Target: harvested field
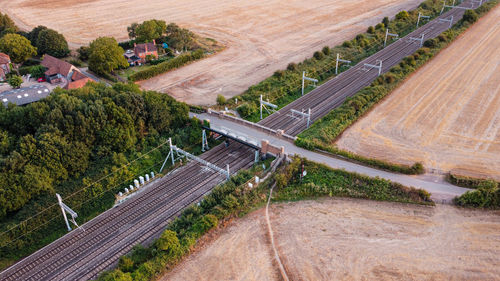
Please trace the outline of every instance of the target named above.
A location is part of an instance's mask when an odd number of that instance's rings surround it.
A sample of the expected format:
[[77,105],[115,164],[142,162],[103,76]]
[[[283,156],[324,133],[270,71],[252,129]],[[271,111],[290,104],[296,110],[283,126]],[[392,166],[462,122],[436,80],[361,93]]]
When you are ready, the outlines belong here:
[[224,52],[169,73],[157,77],[141,83],[143,88],[167,92],[179,100],[194,104],[214,104],[216,95],[221,94],[227,97],[239,94],[252,85],[271,75],[275,70],[285,68],[289,62],[298,62],[311,55],[325,45],[336,45],[380,21],[384,16],[396,14],[399,10],[415,8],[421,0],[364,0],[355,2],[346,0],[324,0],[302,1],[262,0],[252,1],[236,0],[232,1],[200,0],[175,1],[169,0],[150,0],[145,6],[129,0],[88,0],[84,1],[66,0],[53,0],[36,2],[25,0],[4,0],[0,10],[9,14],[21,27],[28,29],[41,24],[62,32],[73,46],[87,43],[99,36],[113,36],[120,40],[126,39],[126,28],[130,23],[155,18],[177,23],[203,36],[215,39],[228,47]]
[[[499,263],[496,258],[500,253],[500,213],[459,209],[451,206],[441,205],[434,207],[348,199],[323,199],[315,201],[306,201],[273,205],[271,215],[276,242],[283,262],[291,280],[498,280],[500,276]],[[164,276],[162,280],[257,280],[276,280],[276,270],[271,269],[270,247],[265,237],[264,212],[258,211],[238,221],[211,244],[182,263],[172,272]]]
[[340,149],[351,151],[364,156],[386,160],[392,162],[407,164],[422,162],[426,168],[442,172],[447,172],[476,177],[492,177],[500,181],[500,47],[500,7],[496,7],[430,62],[413,75],[371,112],[347,130],[343,134],[336,144]]

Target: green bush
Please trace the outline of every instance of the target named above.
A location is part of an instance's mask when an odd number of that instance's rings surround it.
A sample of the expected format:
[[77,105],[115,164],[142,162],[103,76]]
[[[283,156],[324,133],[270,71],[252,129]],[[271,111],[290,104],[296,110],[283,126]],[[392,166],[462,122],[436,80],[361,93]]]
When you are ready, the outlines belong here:
[[490,179],[483,179],[457,175],[451,173],[447,175],[447,180],[451,183],[458,186],[469,188],[479,188],[484,187],[489,188],[489,189],[498,187],[498,183]]
[[37,79],[45,76],[45,71],[46,71],[45,67],[41,66],[42,65],[38,65],[36,66],[32,66],[30,69],[30,73],[33,78]]
[[406,11],[402,11],[400,12],[397,14],[396,14],[395,18],[398,20],[404,20],[409,18],[410,16],[408,12]]
[[221,105],[225,105],[227,101],[226,102],[226,98],[223,95],[219,94],[218,93],[216,100],[217,104],[223,106]]
[[479,15],[475,12],[477,11],[471,10],[466,10],[463,16],[462,21],[464,22],[473,23],[477,21],[479,17]]
[[135,73],[129,76],[129,81],[136,81],[145,80],[185,65],[193,61],[203,58],[204,54],[203,50],[199,49],[191,53],[183,54],[175,58],[168,60],[157,65],[154,65],[149,68]]
[[375,32],[375,27],[371,26],[367,29],[367,33],[372,34],[376,33]]
[[156,248],[164,252],[170,257],[177,257],[180,253],[180,243],[178,238],[176,232],[169,230],[165,230],[162,234],[160,238],[156,241]]
[[245,103],[236,108],[239,114],[242,118],[245,118],[257,112],[258,110],[257,106],[253,103]]
[[133,270],[134,264],[134,263],[130,257],[126,256],[121,256],[123,257],[120,257],[118,265],[119,270],[123,271],[124,272],[130,272]]
[[325,56],[322,52],[316,51],[313,56],[316,60],[322,60]]
[[296,63],[290,63],[289,65],[288,63],[287,70],[292,71],[297,71],[298,69],[298,67]]
[[322,53],[327,56],[331,54],[331,50],[328,46],[324,46],[322,50]]

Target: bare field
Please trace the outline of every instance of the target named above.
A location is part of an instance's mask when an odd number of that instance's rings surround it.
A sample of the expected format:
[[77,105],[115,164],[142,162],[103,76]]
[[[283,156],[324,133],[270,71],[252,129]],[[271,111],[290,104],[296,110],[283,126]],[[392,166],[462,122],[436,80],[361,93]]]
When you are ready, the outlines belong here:
[[144,4],[128,0],[54,0],[37,2],[26,0],[0,0],[0,10],[9,14],[23,28],[30,29],[38,25],[44,25],[62,32],[73,45],[85,44],[99,36],[113,36],[120,40],[127,39],[126,27],[131,23],[155,18],[177,23],[203,36],[215,39],[228,47],[224,52],[168,73],[140,83],[146,89],[167,92],[179,100],[200,105],[214,104],[216,95],[221,94],[227,97],[236,95],[269,76],[278,69],[284,69],[288,63],[301,61],[326,45],[332,46],[352,37],[369,26],[378,23],[385,16],[395,15],[398,11],[416,7],[422,0],[363,0],[359,1],[337,0],[314,0],[310,1],[290,0],[257,0],[253,1],[239,0],[189,0],[183,1],[161,0],[151,0]]
[[496,7],[451,45],[418,71],[363,118],[344,132],[336,144],[340,148],[368,157],[372,157],[399,163],[411,164],[417,161],[423,163],[426,168],[434,169],[440,172],[448,172],[477,177],[492,177],[500,181],[500,21],[500,7]]
[[[500,213],[466,210],[444,205],[433,207],[348,199],[324,199],[315,201],[306,201],[272,205],[271,216],[275,238],[282,260],[291,280],[498,280],[500,276],[500,263],[497,258],[500,253]],[[277,280],[276,267],[273,271],[269,244],[265,236],[264,215],[262,210],[253,213],[235,223],[204,249],[190,257],[171,272],[165,275],[162,280],[257,280]]]

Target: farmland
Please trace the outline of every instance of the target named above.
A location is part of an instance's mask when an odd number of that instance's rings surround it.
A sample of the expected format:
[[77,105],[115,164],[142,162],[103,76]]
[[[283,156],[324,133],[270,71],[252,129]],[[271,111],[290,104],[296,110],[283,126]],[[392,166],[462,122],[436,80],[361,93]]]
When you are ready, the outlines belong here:
[[[317,201],[307,201],[274,205],[271,210],[271,219],[276,242],[284,265],[291,280],[489,280],[498,279],[500,275],[495,258],[500,252],[500,221],[497,213],[493,212],[462,210],[449,206],[440,205],[432,207],[349,199],[322,199]],[[236,222],[224,230],[213,242],[206,245],[161,280],[233,280],[238,276],[250,280],[278,280],[276,269],[271,267],[273,256],[268,242],[264,236],[266,231],[264,213],[259,210]]]
[[500,58],[500,24],[497,20],[500,16],[500,8],[497,7],[472,27],[455,42],[412,76],[370,113],[343,133],[342,137],[336,143],[339,148],[365,156],[403,164],[422,162],[429,170],[442,173],[451,172],[468,176],[500,178],[500,110],[500,76],[499,72]]
[[[392,16],[401,10],[415,8],[421,1],[417,0],[385,0],[354,2],[345,0],[283,1],[276,0],[268,1],[261,0],[255,1],[210,1],[190,0],[181,2],[153,0],[144,5],[137,5],[137,2],[122,0],[88,0],[84,1],[64,0],[53,0],[34,3],[26,0],[12,0],[2,4],[1,10],[8,13],[21,28],[30,29],[37,25],[45,25],[64,34],[73,47],[87,43],[99,36],[113,36],[120,40],[125,40],[127,35],[126,27],[132,23],[154,18],[176,23],[208,38],[212,38],[228,47],[225,51],[212,57],[141,83],[143,88],[169,93],[177,99],[193,104],[213,104],[218,93],[228,97],[239,94],[252,85],[271,75],[275,70],[285,68],[288,63],[301,61],[326,45],[334,46],[379,22],[385,16]],[[46,16],[49,12],[57,17]]]

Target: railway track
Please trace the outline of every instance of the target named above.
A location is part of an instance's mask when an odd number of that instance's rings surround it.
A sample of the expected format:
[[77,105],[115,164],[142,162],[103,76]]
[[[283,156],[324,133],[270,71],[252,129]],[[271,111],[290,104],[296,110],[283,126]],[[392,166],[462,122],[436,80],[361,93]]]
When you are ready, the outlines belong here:
[[460,20],[465,12],[464,8],[477,7],[472,1],[468,0],[455,7],[402,38],[389,45],[375,54],[365,59],[348,70],[344,72],[307,94],[291,103],[259,122],[260,125],[276,130],[283,130],[287,135],[296,136],[307,128],[307,121],[303,118],[291,117],[292,110],[303,111],[311,109],[311,123],[319,119],[327,114],[332,110],[338,107],[348,98],[353,96],[365,87],[370,85],[378,76],[378,69],[372,68],[368,68],[363,64],[376,64],[380,59],[382,62],[382,73],[386,73],[391,68],[399,63],[404,58],[416,52],[420,47],[420,42],[410,39],[411,38],[420,38],[424,33],[424,41],[436,37],[450,27],[449,22],[440,21],[440,19],[450,19],[453,15],[453,24]]
[[[193,203],[198,201],[214,187],[225,179],[222,175],[195,162],[191,162],[183,167],[156,181],[138,195],[134,196],[120,205],[109,210],[83,225],[84,231],[77,229],[22,260],[0,273],[0,280],[85,280],[96,278],[99,273],[110,268],[117,263],[119,257],[129,252],[132,247],[140,243],[147,243],[158,237],[172,219],[178,216],[183,209]],[[254,156],[253,149],[233,141],[229,147],[220,145],[205,153],[200,157],[221,167],[230,166],[230,172],[234,173],[241,169],[248,168],[253,164]]]

